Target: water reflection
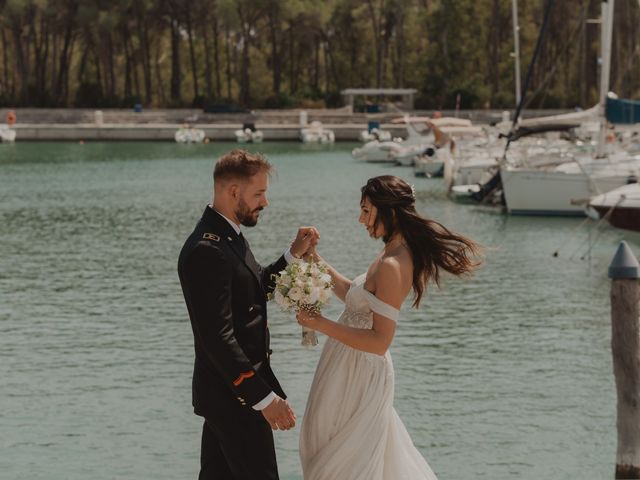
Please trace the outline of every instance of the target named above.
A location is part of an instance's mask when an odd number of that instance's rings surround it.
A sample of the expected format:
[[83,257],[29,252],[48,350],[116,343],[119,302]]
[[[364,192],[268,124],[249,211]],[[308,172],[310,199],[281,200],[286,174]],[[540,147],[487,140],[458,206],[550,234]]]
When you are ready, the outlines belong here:
[[[175,270],[178,251],[210,198],[212,160],[235,144],[214,144],[188,147],[170,144],[22,144],[0,149],[0,290],[0,379],[4,453],[0,468],[8,478],[195,478],[198,463],[200,423],[189,408],[193,342]],[[269,155],[278,170],[270,191],[270,204],[257,227],[245,232],[259,260],[265,263],[277,257],[292,239],[298,225],[313,223],[322,230],[321,253],[349,277],[362,273],[379,249],[357,222],[361,186],[371,176],[387,173],[398,174],[417,186],[418,210],[487,245],[487,263],[470,282],[445,279],[443,290],[431,287],[419,311],[405,305],[392,351],[397,376],[396,407],[417,444],[441,478],[602,478],[611,472],[615,445],[615,395],[610,357],[607,265],[623,235],[638,252],[638,237],[607,229],[582,261],[588,229],[572,233],[581,220],[508,217],[490,208],[450,203],[438,180],[415,179],[408,169],[354,162],[349,154],[352,145],[310,149],[291,143],[256,146]],[[319,352],[299,347],[299,328],[293,318],[270,307],[275,369],[300,416]],[[275,434],[283,479],[300,478],[296,431]],[[341,306],[334,302],[326,312],[336,318]]]

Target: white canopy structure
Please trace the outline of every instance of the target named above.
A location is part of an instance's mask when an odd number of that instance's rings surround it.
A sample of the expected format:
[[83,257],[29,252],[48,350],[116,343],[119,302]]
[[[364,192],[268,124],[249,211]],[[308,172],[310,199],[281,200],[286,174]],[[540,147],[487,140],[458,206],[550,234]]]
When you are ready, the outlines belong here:
[[341,95],[345,98],[345,102],[353,111],[354,99],[355,96],[398,96],[402,97],[404,110],[412,110],[414,103],[414,96],[418,91],[415,89],[393,88],[349,88],[341,91]]

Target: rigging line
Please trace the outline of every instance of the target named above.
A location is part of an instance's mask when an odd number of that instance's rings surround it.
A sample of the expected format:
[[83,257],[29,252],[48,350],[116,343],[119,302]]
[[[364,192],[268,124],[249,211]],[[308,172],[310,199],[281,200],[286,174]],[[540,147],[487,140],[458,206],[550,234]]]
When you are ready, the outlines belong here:
[[584,241],[579,244],[579,245],[569,257],[572,260],[574,256],[583,246],[586,243],[588,247],[587,251],[580,257],[580,260],[584,260],[585,256],[590,253],[600,236],[604,229],[602,226],[603,222],[607,221],[615,209],[625,200],[622,196],[615,204],[611,206],[607,212],[599,219],[595,226],[596,235],[593,241],[588,237],[586,242]]
[[554,257],[558,257],[559,251],[565,246],[569,244],[569,240],[573,239],[573,234],[587,223],[590,219],[591,218],[587,217],[585,219],[576,226],[573,227],[570,231],[568,237],[568,239],[561,244],[553,253],[552,256]]
[[536,90],[530,96],[523,108],[527,108],[531,103],[541,92],[545,90],[547,86],[553,78],[560,64],[560,60],[566,55],[574,41],[586,26],[584,22],[587,17],[588,4],[585,4],[582,10],[581,16],[577,23],[575,28],[569,37],[570,39],[564,45],[560,54],[556,55],[552,67]]
[[505,161],[507,152],[511,142],[512,135],[516,128],[522,108],[524,104],[529,86],[532,77],[534,67],[541,50],[542,43],[549,19],[551,10],[554,4],[554,0],[548,0],[548,2],[545,10],[543,23],[540,30],[533,56],[529,65],[527,74],[520,101],[517,106],[513,121],[509,134],[507,138],[507,143],[503,155],[503,161]]

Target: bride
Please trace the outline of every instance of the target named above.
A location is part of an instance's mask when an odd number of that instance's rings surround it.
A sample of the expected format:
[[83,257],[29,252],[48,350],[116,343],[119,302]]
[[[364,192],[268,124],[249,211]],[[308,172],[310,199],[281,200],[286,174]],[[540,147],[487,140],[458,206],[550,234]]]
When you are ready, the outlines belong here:
[[411,186],[396,176],[381,176],[370,179],[362,189],[360,221],[374,239],[382,238],[385,245],[366,272],[351,281],[329,266],[336,296],[345,302],[345,309],[337,322],[303,310],[296,313],[299,324],[328,335],[312,384],[300,433],[300,456],[305,480],[436,480],[436,476],[416,448],[393,406],[394,388],[394,370],[388,349],[393,339],[401,305],[412,288],[414,293],[413,306],[418,306],[429,281],[439,284],[442,269],[457,276],[471,273],[478,264],[474,259],[479,253],[479,246],[471,240],[450,231],[438,223],[421,217],[415,210],[415,197]]

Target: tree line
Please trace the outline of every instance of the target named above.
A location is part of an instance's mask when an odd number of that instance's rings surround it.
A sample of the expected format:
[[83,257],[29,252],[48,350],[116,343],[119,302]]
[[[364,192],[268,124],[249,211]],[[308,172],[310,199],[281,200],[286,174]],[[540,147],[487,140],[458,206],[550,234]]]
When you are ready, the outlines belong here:
[[[251,108],[330,107],[341,106],[340,90],[353,87],[398,87],[419,89],[416,108],[511,108],[515,104],[512,8],[511,0],[21,0],[0,0],[0,106],[71,107],[131,107],[135,104],[157,107],[205,107],[217,104],[233,104]],[[598,102],[600,25],[595,21],[600,15],[600,0],[556,0],[538,63],[533,71],[528,107],[588,107]],[[621,97],[632,98],[640,92],[640,7],[637,0],[617,0],[614,22],[611,88]],[[524,80],[548,0],[518,0],[522,73]]]

